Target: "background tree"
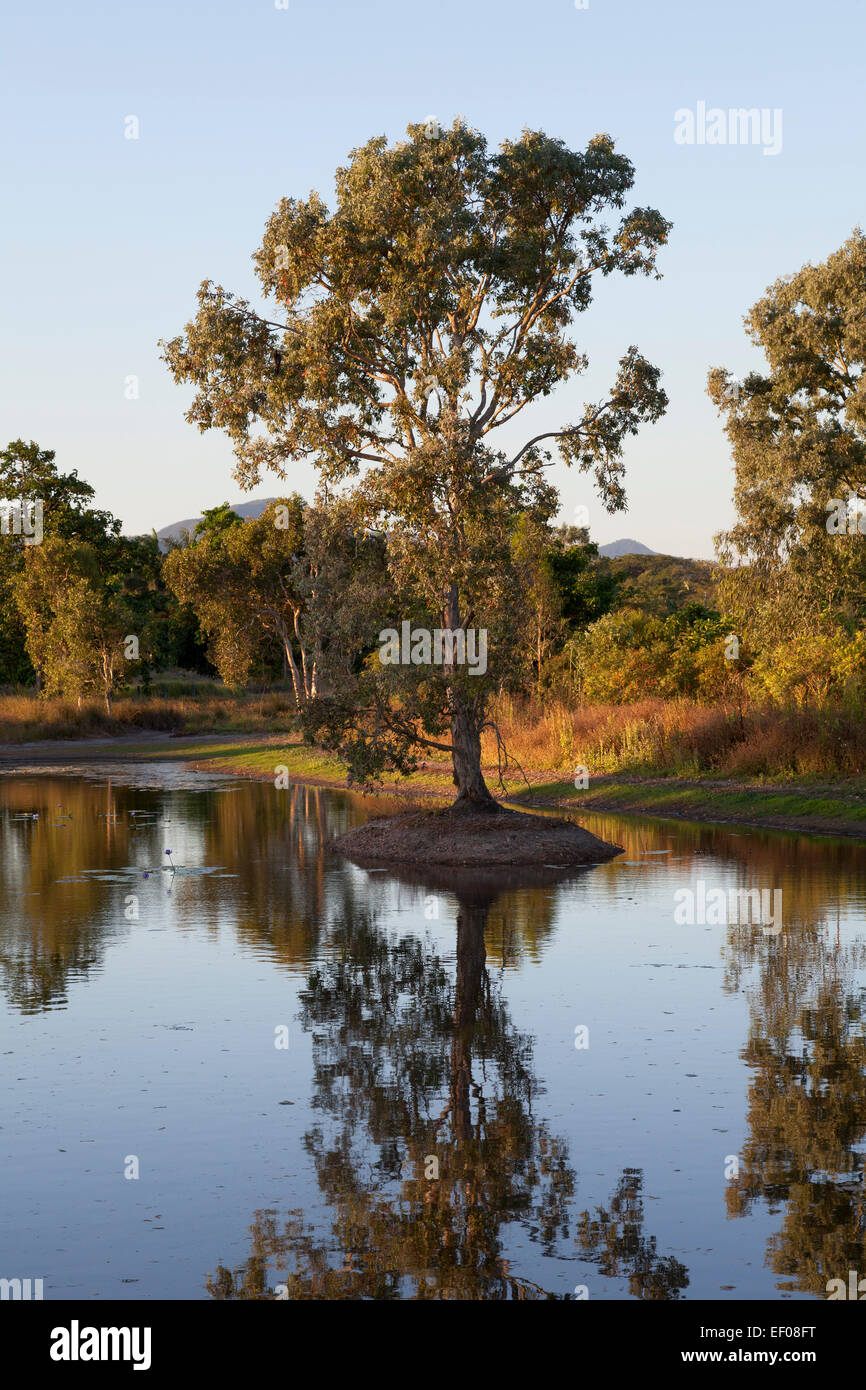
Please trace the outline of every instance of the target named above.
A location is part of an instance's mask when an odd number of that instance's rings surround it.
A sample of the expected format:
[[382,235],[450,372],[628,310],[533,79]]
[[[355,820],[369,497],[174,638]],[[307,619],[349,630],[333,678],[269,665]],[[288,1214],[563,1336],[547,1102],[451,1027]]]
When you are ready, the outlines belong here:
[[209,654],[224,680],[232,686],[244,685],[254,661],[281,652],[292,681],[297,708],[303,709],[318,696],[325,624],[332,640],[339,641],[342,656],[354,650],[343,621],[333,618],[339,606],[349,607],[353,571],[363,549],[376,551],[381,572],[381,541],[356,536],[350,529],[345,509],[331,509],[327,516],[296,495],[272,502],[259,517],[245,522],[226,505],[206,511],[191,544],[170,550],[164,565],[165,578],[180,601],[192,606],[209,641]]
[[[245,522],[226,505],[206,511],[189,544],[172,548],[164,559],[164,573],[167,584],[180,602],[191,607],[208,642],[208,656],[227,685],[237,688],[247,683],[253,663],[271,656],[278,643],[292,672],[298,705],[306,698],[309,684],[301,679],[292,649],[292,633],[303,602],[293,581],[295,554],[303,545],[303,500],[297,497],[288,503],[271,505],[259,520]],[[290,528],[279,530],[274,525],[277,505],[284,505],[290,513]]]
[[694,602],[662,619],[632,608],[611,612],[589,628],[575,646],[582,694],[589,702],[631,702],[649,695],[670,699],[681,697],[740,701],[740,676],[751,666],[751,654],[741,642],[736,660],[726,656],[730,626],[719,613]]
[[113,543],[108,561],[115,591],[129,613],[129,632],[137,636],[141,657],[137,669],[144,690],[149,689],[152,672],[174,666],[212,674],[214,670],[204,658],[201,642],[197,640],[197,621],[192,613],[180,605],[166,583],[163,571],[163,557],[157,536],[154,532],[149,535],[117,537]]
[[[55,452],[18,439],[9,443],[0,453],[0,498],[9,501],[20,499],[43,502],[43,536],[79,540],[95,548],[103,555],[120,530],[120,523],[110,513],[90,506],[96,492],[76,472],[60,473],[55,462]],[[28,657],[24,626],[12,593],[13,582],[23,569],[27,557],[36,547],[26,546],[22,537],[10,534],[0,536],[0,683],[28,683],[39,676]]]
[[618,579],[598,566],[598,546],[590,541],[587,529],[561,525],[555,529],[528,516],[521,516],[515,529],[514,556],[522,575],[527,609],[525,645],[528,662],[534,667],[536,691],[540,695],[544,683],[561,676],[564,661],[555,662],[551,659],[563,653],[566,642],[613,607],[618,589]]
[[197,540],[204,536],[221,536],[232,527],[243,523],[243,518],[233,510],[227,501],[215,507],[204,510],[202,518],[195,526],[192,538]]
[[[622,358],[612,391],[562,428],[538,431],[511,455],[491,447],[493,433],[588,362],[567,334],[574,317],[589,306],[593,279],[613,272],[650,274],[670,225],[652,208],[633,209],[612,232],[600,220],[605,210],[621,210],[634,178],[632,165],[600,134],[580,153],[536,131],[489,153],[483,136],[458,122],[448,131],[410,124],[407,140],[389,147],[383,136],[370,140],[337,173],[337,207],[331,214],[315,192],[305,203],[285,198],[271,218],[255,260],[263,290],[285,308],[281,322],[254,313],[247,302],[206,281],[200,288],[198,314],[184,334],[163,346],[174,379],[197,388],[187,418],[203,429],[222,428],[235,442],[238,480],[252,487],[265,467],[281,473],[297,458],[315,459],[326,485],[347,485],[359,527],[387,534],[389,570],[406,615],[425,614],[428,626],[464,633],[475,625],[493,630],[492,660],[485,677],[471,677],[457,662],[438,668],[361,665],[351,699],[344,664],[334,673],[330,728],[358,777],[367,778],[387,767],[403,767],[427,747],[451,753],[459,805],[495,807],[481,772],[480,738],[491,695],[513,671],[519,636],[503,617],[515,580],[508,541],[515,518],[528,511],[551,514],[556,496],[541,475],[554,458],[544,444],[555,440],[563,461],[593,473],[608,508],[624,506],[622,449],[626,437],[666,408],[658,372],[631,346]],[[369,613],[370,641],[383,622]]]
[[[736,524],[717,539],[724,562],[741,566],[726,578],[721,598],[730,613],[748,618],[758,639],[773,644],[810,624],[812,630],[862,627],[866,607],[866,518],[861,521],[866,495],[866,240],[859,227],[842,247],[819,266],[808,265],[794,275],[778,280],[745,318],[749,336],[767,357],[767,372],[752,372],[739,385],[720,367],[709,373],[708,392],[724,415],[735,464]],[[844,529],[828,532],[828,520],[833,521],[838,501],[845,505]]]
[[111,714],[113,693],[120,679],[130,671],[125,640],[132,635],[132,612],[100,569],[98,552],[91,546],[66,540],[54,536],[31,548],[23,568],[13,581],[12,592],[25,629],[27,652],[35,668],[43,672],[43,694],[81,696],[96,691],[104,698],[107,712]]
[[652,555],[631,554],[615,557],[600,557],[597,563],[598,570],[616,585],[616,606],[635,608],[665,618],[690,602],[698,602],[709,608],[718,607],[715,576],[716,568],[712,562],[658,554]]

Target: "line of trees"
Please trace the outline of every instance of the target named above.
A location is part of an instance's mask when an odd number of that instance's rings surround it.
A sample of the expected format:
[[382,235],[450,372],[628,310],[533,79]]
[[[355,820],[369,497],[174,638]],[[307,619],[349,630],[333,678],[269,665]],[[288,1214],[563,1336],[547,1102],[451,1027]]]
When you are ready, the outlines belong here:
[[[232,690],[242,690],[252,680],[287,683],[298,714],[310,715],[336,671],[347,681],[376,655],[381,627],[398,624],[406,612],[389,571],[389,540],[382,533],[358,530],[352,508],[335,499],[309,504],[297,494],[271,502],[258,518],[245,521],[226,504],[206,510],[194,533],[169,544],[164,555],[155,536],[121,537],[118,520],[92,506],[93,489],[74,473],[60,473],[53,452],[18,440],[0,453],[0,475],[6,495],[38,499],[43,503],[44,538],[30,547],[21,536],[4,536],[0,545],[0,688],[34,687],[45,696],[102,696],[110,713],[117,689],[149,689],[152,675],[173,668],[217,676]],[[517,690],[547,689],[556,679],[555,662],[574,633],[614,604],[619,580],[597,563],[597,548],[583,531],[517,521],[510,542],[519,587],[513,619],[521,635],[512,685]],[[411,616],[421,622],[426,614],[416,605]]]
[[[296,495],[272,502],[258,519],[245,521],[226,504],[206,511],[195,532],[161,552],[156,537],[120,537],[116,520],[88,505],[93,491],[74,475],[60,475],[50,452],[16,441],[0,454],[4,466],[39,463],[41,482],[32,469],[25,487],[43,498],[46,535],[40,545],[26,546],[22,537],[5,536],[0,547],[0,687],[34,686],[46,695],[102,695],[108,711],[117,688],[149,691],[152,675],[173,668],[216,676],[235,691],[252,682],[284,682],[303,725],[313,730],[333,691],[329,681],[335,668],[344,684],[382,681],[381,699],[395,698],[377,658],[380,629],[398,627],[407,610],[391,578],[388,537],[356,529],[351,508],[336,500],[309,504]],[[720,610],[717,594],[752,584],[750,570],[714,570],[710,563],[660,556],[601,558],[585,530],[517,518],[508,540],[517,581],[510,615],[516,636],[510,679],[496,690],[586,703],[638,701],[647,695],[740,705],[747,698],[813,705],[842,698],[866,704],[866,635],[841,606],[829,614],[800,607],[799,629],[765,636],[766,608],[779,600],[772,589],[736,622]],[[410,615],[419,625],[431,616],[415,606]]]

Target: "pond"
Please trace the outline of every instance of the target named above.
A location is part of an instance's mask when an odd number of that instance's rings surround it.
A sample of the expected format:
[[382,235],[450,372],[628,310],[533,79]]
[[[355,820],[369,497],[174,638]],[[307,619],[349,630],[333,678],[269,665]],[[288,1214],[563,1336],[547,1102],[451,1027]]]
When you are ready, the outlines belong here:
[[841,840],[591,814],[582,823],[625,850],[615,861],[565,876],[362,871],[327,851],[327,839],[381,811],[383,803],[328,789],[246,782],[155,763],[21,771],[0,777],[0,1054],[2,1062],[0,1277],[43,1279],[46,1299],[332,1298],[825,1299],[827,1281],[866,1268],[866,881],[862,847]]

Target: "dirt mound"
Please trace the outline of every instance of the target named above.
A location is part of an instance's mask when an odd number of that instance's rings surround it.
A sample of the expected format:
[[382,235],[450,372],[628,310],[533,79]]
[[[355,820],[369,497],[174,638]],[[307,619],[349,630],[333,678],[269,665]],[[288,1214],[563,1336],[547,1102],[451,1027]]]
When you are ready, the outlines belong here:
[[605,842],[571,821],[502,809],[498,814],[457,812],[450,809],[410,813],[372,820],[330,841],[330,847],[360,866],[390,863],[491,867],[496,866],[569,866],[603,863],[622,852],[621,848]]

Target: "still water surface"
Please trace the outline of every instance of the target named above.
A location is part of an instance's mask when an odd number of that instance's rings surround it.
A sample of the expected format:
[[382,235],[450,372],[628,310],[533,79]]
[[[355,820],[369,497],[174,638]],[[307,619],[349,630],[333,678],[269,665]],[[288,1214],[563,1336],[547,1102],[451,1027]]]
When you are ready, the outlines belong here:
[[[294,1298],[656,1298],[764,1299],[825,1297],[826,1280],[866,1269],[866,880],[863,848],[840,841],[590,814],[584,824],[625,849],[619,859],[562,880],[360,871],[327,851],[325,840],[382,808],[344,793],[194,774],[167,763],[0,776],[0,1059],[2,1063],[0,1277],[44,1279],[45,1297],[82,1299]],[[783,891],[782,927],[677,923],[675,893],[753,887]]]

